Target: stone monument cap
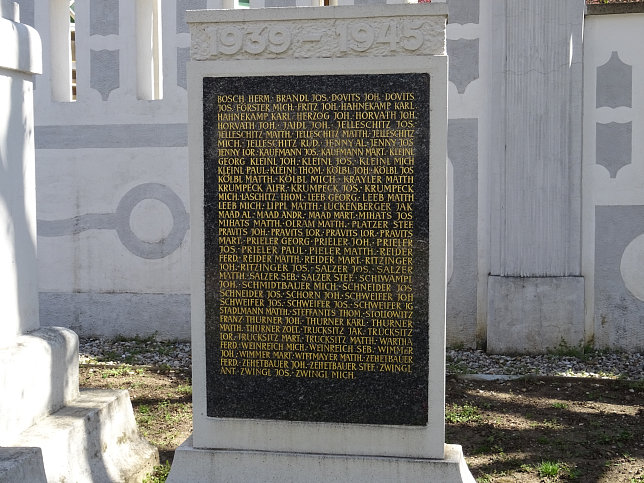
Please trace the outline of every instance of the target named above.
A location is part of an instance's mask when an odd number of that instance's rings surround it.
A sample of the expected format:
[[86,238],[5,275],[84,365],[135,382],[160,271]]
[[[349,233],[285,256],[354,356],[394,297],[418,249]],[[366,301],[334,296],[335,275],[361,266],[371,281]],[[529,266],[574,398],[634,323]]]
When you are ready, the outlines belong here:
[[42,74],[42,46],[40,36],[35,29],[27,25],[19,23],[19,11],[18,4],[9,0],[0,0],[0,46],[0,69],[12,70],[32,74]]

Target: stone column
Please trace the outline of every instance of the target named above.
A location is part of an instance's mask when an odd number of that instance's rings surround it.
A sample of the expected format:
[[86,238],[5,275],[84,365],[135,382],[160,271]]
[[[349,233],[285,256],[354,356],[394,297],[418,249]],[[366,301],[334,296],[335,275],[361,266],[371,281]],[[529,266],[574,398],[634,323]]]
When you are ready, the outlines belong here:
[[4,100],[0,114],[0,195],[0,295],[0,349],[14,344],[18,335],[39,328],[38,315],[37,265],[36,254],[36,207],[33,123],[33,74],[41,72],[40,40],[34,30],[24,25],[13,22],[17,15],[17,5],[3,0],[0,4],[0,37],[3,47],[0,51],[0,98]]
[[492,4],[490,67],[489,125],[490,195],[490,272],[488,287],[487,347],[490,352],[539,352],[565,343],[575,347],[584,341],[584,284],[581,275],[581,167],[582,35],[585,4],[582,0],[495,0]]
[[38,308],[38,280],[36,250],[36,207],[33,100],[33,77],[42,71],[40,37],[34,29],[18,22],[18,6],[12,2],[1,0],[0,5],[0,95],[0,202],[0,390],[4,395],[0,400],[0,445],[9,444],[23,431],[41,418],[58,409],[78,395],[78,366],[68,364],[68,359],[77,355],[76,335],[68,331],[40,331]]

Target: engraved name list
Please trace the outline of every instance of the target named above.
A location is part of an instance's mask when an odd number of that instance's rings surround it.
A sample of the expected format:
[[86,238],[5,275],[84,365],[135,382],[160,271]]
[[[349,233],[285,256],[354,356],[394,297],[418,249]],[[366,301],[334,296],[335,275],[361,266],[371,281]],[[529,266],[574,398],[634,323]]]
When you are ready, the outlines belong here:
[[[238,78],[204,78],[204,186],[206,249],[206,324],[208,386],[220,388],[209,399],[209,415],[239,417],[403,424],[422,424],[427,391],[427,238],[428,76],[419,74]],[[340,408],[336,397],[359,398],[362,406],[383,397],[403,408],[366,415]]]

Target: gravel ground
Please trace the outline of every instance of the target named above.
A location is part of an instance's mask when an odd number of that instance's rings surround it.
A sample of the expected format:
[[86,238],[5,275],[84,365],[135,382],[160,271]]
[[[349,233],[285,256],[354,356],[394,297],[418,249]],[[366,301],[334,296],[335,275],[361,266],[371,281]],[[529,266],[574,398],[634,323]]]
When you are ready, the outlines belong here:
[[586,0],[587,5],[588,4],[605,4],[624,3],[640,3],[644,2],[644,0]]
[[187,342],[178,342],[158,341],[152,338],[140,339],[117,339],[113,340],[80,338],[79,343],[80,364],[103,364],[110,365],[127,364],[167,367],[176,370],[190,371],[191,367],[191,345]]
[[447,365],[448,373],[455,374],[523,375],[530,374],[550,376],[586,377],[605,378],[620,378],[638,380],[644,379],[644,354],[640,353],[610,352],[592,352],[578,357],[552,354],[529,356],[508,356],[487,354],[481,351],[469,350],[447,350]]
[[[644,380],[644,353],[605,352],[594,352],[577,357],[561,355],[512,356],[492,355],[476,350],[447,350],[447,374],[538,375],[607,378],[622,378],[638,380]],[[81,338],[79,351],[81,364],[130,364],[168,367],[175,370],[190,370],[191,365],[190,343],[157,341],[153,339],[113,340]]]

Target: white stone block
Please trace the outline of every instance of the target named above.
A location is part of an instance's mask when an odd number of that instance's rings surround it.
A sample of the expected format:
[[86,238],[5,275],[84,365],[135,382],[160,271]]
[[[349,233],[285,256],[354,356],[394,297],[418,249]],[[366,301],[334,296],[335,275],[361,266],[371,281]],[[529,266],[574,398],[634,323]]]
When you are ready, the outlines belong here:
[[584,0],[515,0],[490,2],[493,18],[491,41],[494,52],[489,52],[490,86],[488,100],[488,122],[492,128],[489,139],[490,179],[490,272],[494,275],[525,277],[558,276],[579,276],[581,268],[581,203],[582,51]]
[[17,22],[19,21],[19,4],[11,0],[2,0],[0,3],[0,18],[5,18],[12,21]]
[[192,438],[188,438],[176,451],[171,473],[168,478],[168,483],[199,483],[216,482],[239,483],[266,482],[284,483],[325,482],[362,482],[366,483],[389,482],[413,482],[428,481],[445,483],[460,482],[474,483],[474,479],[466,466],[461,447],[457,445],[445,445],[445,458],[439,459],[376,457],[298,453],[292,452],[271,452],[195,449],[192,445]]
[[12,8],[5,3],[2,8],[0,19],[0,43],[3,47],[0,51],[0,69],[7,69],[32,74],[37,74],[42,73],[42,49],[40,37],[34,28],[18,23],[15,13],[11,14]]
[[540,278],[504,277],[489,276],[488,285],[489,300],[488,313],[487,351],[493,353],[543,353],[566,345],[570,347],[581,347],[584,342],[584,277],[544,277]]
[[40,329],[30,334],[18,337],[15,346],[0,350],[0,418],[0,445],[10,445],[20,433],[38,421],[72,401],[78,394],[78,341],[75,333],[65,328],[50,327]]

